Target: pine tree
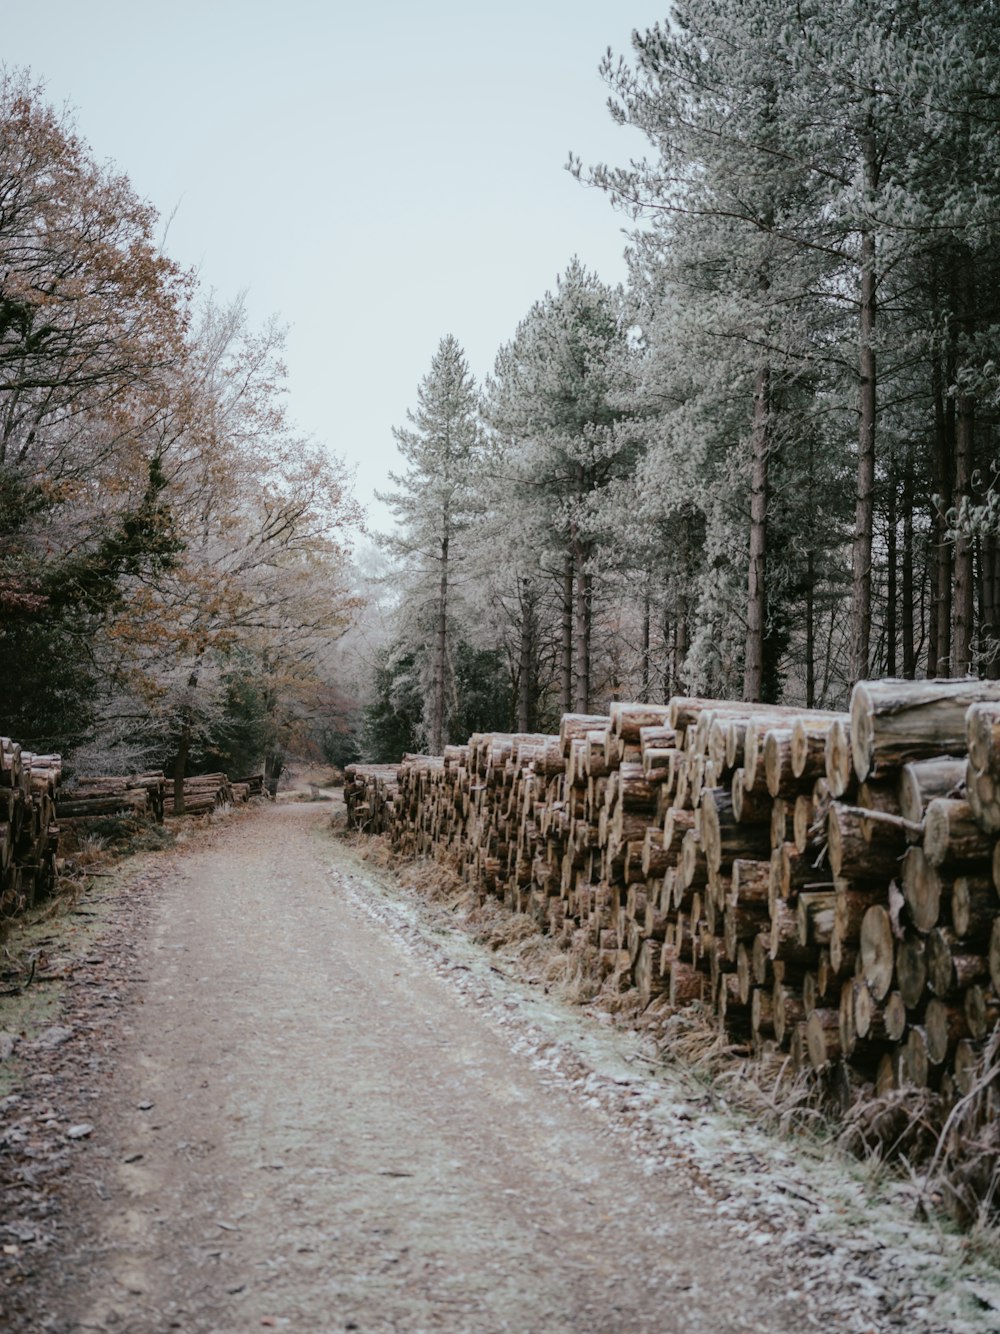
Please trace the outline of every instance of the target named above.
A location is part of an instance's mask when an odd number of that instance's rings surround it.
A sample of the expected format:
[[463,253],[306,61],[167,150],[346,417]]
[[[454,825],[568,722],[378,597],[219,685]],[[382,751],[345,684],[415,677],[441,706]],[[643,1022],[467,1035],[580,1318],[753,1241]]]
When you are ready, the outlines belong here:
[[611,484],[634,469],[641,444],[632,419],[631,386],[634,370],[622,292],[610,289],[574,259],[560,277],[555,290],[534,306],[499,356],[489,390],[488,418],[498,440],[501,457],[497,465],[506,483],[497,499],[510,531],[525,534],[528,559],[520,573],[525,629],[528,634],[537,610],[537,572],[559,587],[560,704],[563,710],[588,711],[596,687],[592,649],[594,619],[599,600],[595,569],[604,534],[603,508]]
[[384,539],[385,548],[400,559],[416,607],[418,632],[429,641],[430,680],[425,709],[426,740],[432,753],[441,753],[447,736],[450,676],[449,649],[455,599],[454,565],[462,558],[462,543],[475,509],[475,491],[482,455],[482,441],[478,415],[479,398],[462,350],[454,336],[443,338],[419,387],[417,410],[408,414],[409,427],[394,429],[394,438],[407,467],[403,474],[389,473],[397,489],[379,496],[391,506],[399,524],[399,534]]

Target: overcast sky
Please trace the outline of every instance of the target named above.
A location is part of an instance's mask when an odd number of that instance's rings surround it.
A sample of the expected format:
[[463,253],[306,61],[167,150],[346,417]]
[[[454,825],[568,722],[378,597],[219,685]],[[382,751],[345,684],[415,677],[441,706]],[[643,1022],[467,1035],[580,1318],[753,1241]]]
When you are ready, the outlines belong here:
[[180,0],[165,8],[123,0],[50,0],[38,6],[3,3],[2,62],[27,67],[46,84],[49,100],[75,108],[79,128],[99,159],[112,159],[170,223],[166,249],[226,301],[244,289],[255,324],[275,313],[289,328],[290,404],[294,420],[357,468],[357,492],[377,528],[390,522],[372,496],[396,461],[391,428],[402,423],[441,336],[455,334],[480,380],[531,304],[550,288],[573,254],[611,283],[624,278],[622,221],[600,193],[583,188],[562,169],[570,148],[586,161],[623,161],[642,150],[642,141],[612,123],[597,66],[607,46],[628,53],[630,33],[665,16],[666,0],[507,0],[503,6],[451,0],[348,5],[340,0]]

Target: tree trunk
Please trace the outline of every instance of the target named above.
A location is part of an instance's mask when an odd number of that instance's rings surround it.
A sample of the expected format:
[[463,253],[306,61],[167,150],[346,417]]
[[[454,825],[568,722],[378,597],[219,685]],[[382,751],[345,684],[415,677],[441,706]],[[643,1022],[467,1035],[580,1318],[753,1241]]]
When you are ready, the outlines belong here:
[[432,708],[429,747],[431,754],[438,755],[443,752],[445,740],[445,697],[447,646],[448,575],[449,537],[446,528],[440,547],[440,574],[436,624],[432,687]]
[[816,695],[815,666],[815,562],[814,553],[810,551],[807,556],[806,590],[806,644],[805,648],[806,660],[806,708],[814,708]]
[[590,697],[591,613],[592,577],[586,567],[589,554],[588,545],[577,538],[574,544],[576,583],[576,601],[574,619],[574,681],[575,687],[574,708],[577,713],[588,714]]
[[[969,536],[960,534],[955,538],[954,555],[954,582],[952,620],[952,651],[954,675],[966,675],[972,667],[973,581],[973,545]],[[969,500],[974,459],[974,397],[959,386],[955,399],[954,478],[953,505],[960,511],[963,501]],[[963,257],[962,267],[964,271],[959,300],[963,308],[960,323],[966,333],[970,332],[971,286],[972,267],[968,257]]]
[[[876,257],[874,233],[866,229],[861,234],[860,314],[859,322],[859,423],[855,521],[852,551],[851,674],[855,681],[867,677],[869,668],[871,625],[871,582],[875,464],[876,397],[876,356],[874,346],[876,319]],[[869,189],[875,186],[874,139],[869,134],[866,146],[866,176]]]
[[946,676],[951,672],[952,547],[947,537],[947,513],[952,501],[953,457],[953,404],[945,399],[945,380],[939,355],[935,355],[932,373],[935,425],[935,462],[937,505],[933,518],[933,528],[937,549],[937,577],[936,658],[929,675]]
[[173,768],[173,784],[174,814],[179,815],[185,815],[184,783],[189,755],[191,729],[189,724],[186,720],[182,726]]
[[561,691],[560,710],[563,714],[573,712],[573,612],[574,568],[572,550],[565,555],[563,575],[561,631]]
[[916,662],[914,631],[913,546],[913,495],[914,485],[912,460],[908,455],[904,472],[902,498],[903,512],[903,543],[901,573],[902,593],[901,622],[902,638],[902,661],[904,678],[911,679],[915,678]]
[[887,543],[886,668],[888,676],[895,676],[897,672],[897,508],[896,480],[894,461],[890,459],[887,500]]
[[677,607],[674,625],[674,676],[670,693],[684,693],[686,688],[686,660],[689,649],[689,625],[688,621],[689,605],[688,590],[690,586],[691,562],[691,532],[689,515],[685,514],[678,524],[681,555],[681,565],[683,573],[677,592]]
[[651,603],[649,578],[647,577],[644,590],[642,632],[642,673],[641,696],[642,702],[650,702],[652,690],[651,679],[651,658],[650,654],[651,636]]
[[522,582],[518,688],[518,732],[527,733],[533,731],[535,706],[534,677],[534,659],[535,609],[534,592],[529,579],[525,578]]
[[751,442],[751,502],[748,581],[747,621],[743,698],[749,701],[762,700],[765,631],[766,625],[766,572],[768,481],[768,454],[770,434],[770,368],[765,365],[758,369],[754,387],[753,418]]

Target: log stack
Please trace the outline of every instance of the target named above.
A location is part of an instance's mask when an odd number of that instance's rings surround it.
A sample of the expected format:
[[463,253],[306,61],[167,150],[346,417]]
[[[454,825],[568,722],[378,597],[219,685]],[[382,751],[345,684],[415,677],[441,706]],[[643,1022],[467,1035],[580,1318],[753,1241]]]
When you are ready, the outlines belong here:
[[[204,814],[222,806],[234,804],[235,796],[232,784],[225,773],[213,773],[186,778],[183,785],[184,797],[184,815]],[[176,816],[173,783],[169,782],[164,797],[164,816]]]
[[399,766],[351,766],[344,789],[352,824],[386,836],[401,853],[436,856],[455,868],[480,896],[494,895],[588,959],[609,984],[665,1008],[701,1004],[733,1041],[787,1051],[795,1066],[839,1074],[840,1085],[885,1091],[907,1085],[931,1088],[949,1102],[971,1087],[977,1060],[1000,1015],[1000,683],[971,680],[859,682],[848,714],[696,698],[677,698],[662,706],[614,703],[607,715],[565,715],[558,735],[478,734],[439,757],[407,756]]
[[125,776],[79,776],[59,792],[57,803],[57,814],[61,824],[71,827],[78,822],[85,823],[93,819],[121,815],[133,815],[147,818],[158,823],[163,822],[166,781],[161,771]]
[[61,776],[61,758],[57,755],[35,755],[8,738],[0,737],[0,923],[37,902],[51,890],[55,880],[55,862],[59,830],[56,821],[55,795]]

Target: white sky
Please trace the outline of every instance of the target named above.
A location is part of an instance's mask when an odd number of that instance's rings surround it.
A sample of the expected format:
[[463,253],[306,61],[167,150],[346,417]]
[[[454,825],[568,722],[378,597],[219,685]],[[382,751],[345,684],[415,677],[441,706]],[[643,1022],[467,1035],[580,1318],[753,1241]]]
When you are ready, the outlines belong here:
[[35,5],[3,0],[0,57],[7,66],[29,66],[54,103],[74,106],[80,130],[100,160],[112,159],[171,222],[166,249],[226,301],[245,288],[255,324],[274,314],[289,325],[290,408],[299,427],[326,442],[357,470],[357,493],[376,527],[389,526],[388,513],[371,501],[396,459],[390,428],[402,424],[441,336],[455,334],[480,380],[490,371],[496,351],[575,253],[607,282],[624,278],[622,221],[600,193],[584,189],[562,169],[570,148],[587,162],[622,161],[643,151],[642,140],[612,123],[597,66],[607,46],[628,55],[630,32],[664,17],[668,0],[508,0],[503,4],[432,0],[352,6],[336,0],[177,0],[167,8],[129,0],[51,0]]

